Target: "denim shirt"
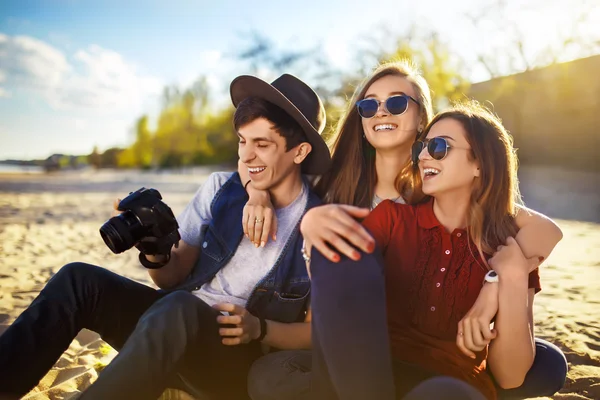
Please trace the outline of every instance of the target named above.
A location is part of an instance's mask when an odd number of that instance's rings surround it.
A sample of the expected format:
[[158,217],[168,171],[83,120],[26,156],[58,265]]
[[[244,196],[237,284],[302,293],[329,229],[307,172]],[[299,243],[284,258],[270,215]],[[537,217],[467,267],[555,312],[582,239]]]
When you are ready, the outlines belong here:
[[[300,220],[298,221],[283,249],[272,268],[256,285],[246,304],[246,309],[255,316],[285,323],[300,322],[304,320],[310,293],[310,284],[305,263],[301,255],[302,237],[299,231]],[[238,173],[234,173],[230,179],[218,190],[211,204],[212,219],[209,225],[204,226],[199,258],[190,275],[182,284],[172,290],[197,291],[203,284],[212,280],[219,270],[225,266],[232,257],[244,236],[241,221],[244,207],[248,200],[248,196],[242,184]],[[310,208],[321,204],[320,200],[313,192],[309,191],[307,205],[303,214]]]

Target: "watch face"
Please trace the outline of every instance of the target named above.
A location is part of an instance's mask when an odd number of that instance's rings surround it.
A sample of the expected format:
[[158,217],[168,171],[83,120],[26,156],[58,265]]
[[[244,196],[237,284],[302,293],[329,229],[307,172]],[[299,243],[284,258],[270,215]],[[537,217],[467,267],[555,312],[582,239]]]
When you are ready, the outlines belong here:
[[496,272],[492,270],[492,271],[489,272],[488,275],[493,278],[494,277],[498,276],[497,275],[497,273]]

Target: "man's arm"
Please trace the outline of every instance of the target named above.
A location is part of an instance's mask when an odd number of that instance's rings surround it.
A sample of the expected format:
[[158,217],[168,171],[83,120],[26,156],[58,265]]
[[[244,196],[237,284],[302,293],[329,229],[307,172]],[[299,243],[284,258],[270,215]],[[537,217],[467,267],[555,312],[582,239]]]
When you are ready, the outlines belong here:
[[[199,248],[188,244],[181,239],[177,247],[173,246],[171,252],[169,262],[163,267],[156,269],[149,269],[148,271],[151,278],[158,287],[162,289],[170,289],[175,287],[184,281],[190,274],[199,256],[200,252]],[[166,261],[166,256],[156,256],[146,255],[147,260],[154,263],[160,263]]]
[[312,312],[310,308],[309,308],[304,322],[294,323],[283,323],[275,321],[267,320],[267,334],[262,342],[270,346],[280,349],[290,350],[301,349],[310,349],[312,345],[311,336],[311,322]]
[[543,215],[525,207],[519,207],[515,219],[516,224],[518,228],[518,232],[515,238],[526,258],[536,257],[540,257],[540,262],[548,258],[548,257],[557,244],[562,239],[563,235],[561,230],[554,221]]
[[[181,237],[177,246],[172,246],[170,260],[164,267],[154,270],[149,270],[149,274],[158,287],[165,289],[171,289],[181,283],[188,277],[195,265],[200,255],[200,244],[203,227],[210,223],[212,216],[210,207],[213,198],[221,186],[232,175],[228,173],[212,173],[197,191],[192,199],[177,219],[179,224],[179,232]],[[148,261],[156,263],[166,261],[166,256],[146,256]]]

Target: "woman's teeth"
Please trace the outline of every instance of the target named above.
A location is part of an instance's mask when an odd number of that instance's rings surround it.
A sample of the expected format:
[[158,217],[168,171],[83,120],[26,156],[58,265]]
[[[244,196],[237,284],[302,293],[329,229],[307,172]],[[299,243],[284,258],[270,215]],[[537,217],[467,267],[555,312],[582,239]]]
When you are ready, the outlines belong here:
[[439,174],[440,171],[436,169],[432,168],[426,168],[423,170],[424,176],[433,176]]
[[267,168],[265,167],[258,167],[254,168],[248,168],[248,171],[251,173],[258,173],[263,171]]
[[377,132],[385,130],[393,130],[397,128],[397,125],[391,124],[379,124],[374,127],[374,130]]

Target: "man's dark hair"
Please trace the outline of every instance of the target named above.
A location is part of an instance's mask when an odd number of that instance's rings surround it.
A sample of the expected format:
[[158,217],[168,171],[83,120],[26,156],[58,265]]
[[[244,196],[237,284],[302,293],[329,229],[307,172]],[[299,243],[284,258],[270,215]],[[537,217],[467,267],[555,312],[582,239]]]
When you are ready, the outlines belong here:
[[236,132],[240,128],[260,118],[265,118],[273,124],[273,128],[286,140],[286,152],[300,144],[308,141],[303,130],[295,120],[281,108],[267,101],[257,97],[248,97],[239,103],[234,115],[233,121]]

